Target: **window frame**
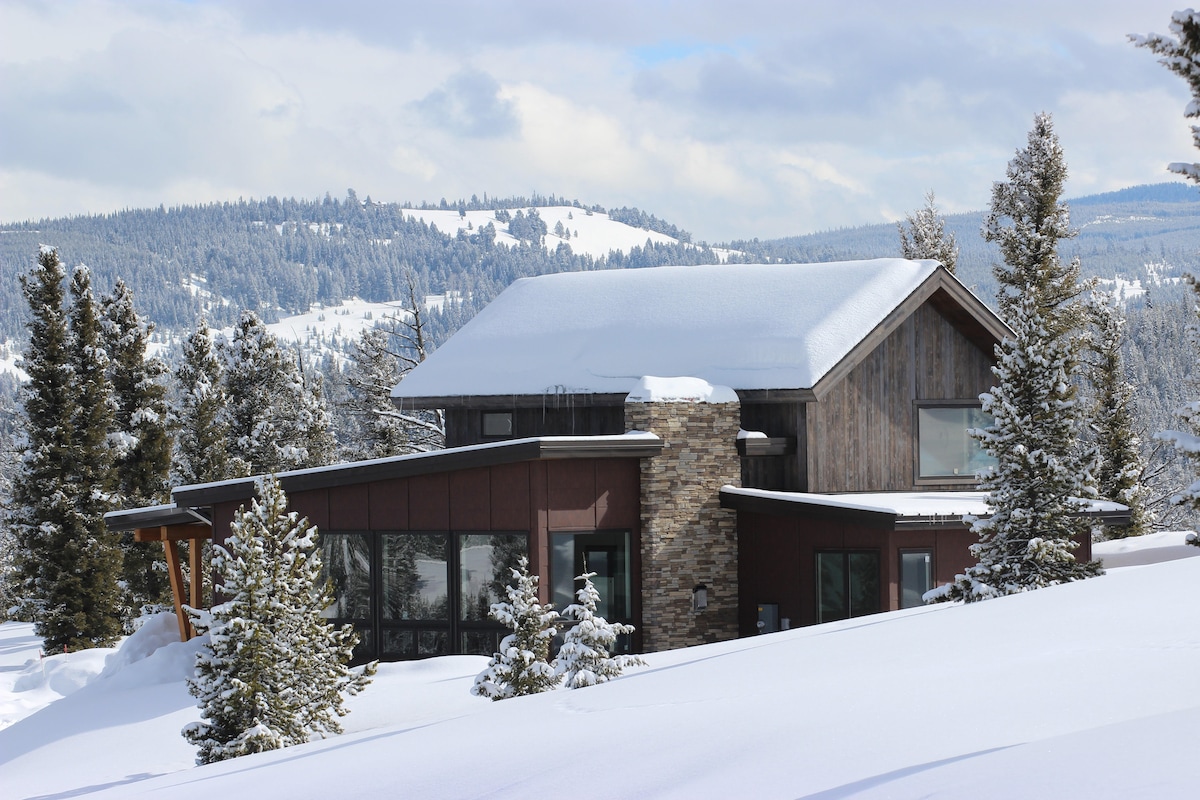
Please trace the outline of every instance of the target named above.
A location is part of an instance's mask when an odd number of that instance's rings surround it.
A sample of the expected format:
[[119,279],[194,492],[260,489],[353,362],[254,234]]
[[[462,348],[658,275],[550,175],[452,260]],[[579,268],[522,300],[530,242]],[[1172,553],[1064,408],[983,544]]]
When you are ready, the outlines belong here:
[[956,475],[923,475],[921,471],[921,412],[925,410],[944,408],[960,409],[965,408],[982,411],[982,402],[977,398],[963,398],[959,399],[929,399],[915,400],[913,404],[913,482],[914,486],[948,484],[970,486],[976,486],[979,482],[975,473]]
[[[882,551],[878,548],[821,548],[813,553],[814,580],[813,591],[815,603],[814,618],[817,624],[852,619],[881,612],[885,609],[883,605],[884,591],[884,561]],[[843,584],[842,589],[847,615],[823,620],[821,565],[822,556],[839,555],[843,561]],[[857,614],[853,613],[852,602],[852,588],[851,581],[853,572],[850,568],[850,559],[851,555],[870,555],[875,557],[875,604],[872,610],[868,610]]]
[[[514,421],[514,414],[512,410],[489,410],[480,412],[479,422],[480,438],[484,440],[500,440],[514,437],[513,425]],[[489,432],[489,420],[507,419],[507,431],[502,433]]]
[[[523,536],[527,557],[530,549],[531,535],[527,530],[343,530],[321,531],[317,536],[362,536],[367,538],[369,559],[368,575],[370,615],[368,619],[331,617],[325,618],[334,625],[353,624],[363,640],[355,652],[354,663],[360,663],[374,659],[411,660],[439,655],[465,654],[462,646],[465,636],[472,635],[497,644],[507,629],[491,619],[471,620],[464,619],[465,600],[462,596],[462,541],[466,536]],[[384,538],[388,536],[420,536],[444,536],[446,540],[446,571],[447,615],[446,619],[385,619],[383,560]],[[406,632],[411,632],[411,645],[407,651],[385,650],[385,639],[391,634],[403,637]],[[432,649],[423,646],[423,642],[434,643]]]
[[924,554],[928,556],[928,591],[937,586],[936,569],[936,558],[935,547],[905,547],[897,549],[897,607],[900,609],[920,607],[925,604],[921,602],[914,605],[904,605],[905,578],[904,556],[908,554]]

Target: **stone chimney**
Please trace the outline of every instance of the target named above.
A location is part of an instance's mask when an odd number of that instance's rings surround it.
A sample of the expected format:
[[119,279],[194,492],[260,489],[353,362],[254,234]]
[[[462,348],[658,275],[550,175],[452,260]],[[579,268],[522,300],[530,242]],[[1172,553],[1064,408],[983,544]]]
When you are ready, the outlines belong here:
[[[720,508],[719,491],[723,485],[740,483],[740,462],[735,443],[740,426],[740,404],[733,390],[690,378],[645,378],[625,401],[625,429],[652,432],[665,442],[661,455],[641,460],[641,542],[643,643],[648,652],[735,638],[738,634],[738,550],[735,512]],[[700,611],[693,608],[693,590],[705,586],[708,606]]]

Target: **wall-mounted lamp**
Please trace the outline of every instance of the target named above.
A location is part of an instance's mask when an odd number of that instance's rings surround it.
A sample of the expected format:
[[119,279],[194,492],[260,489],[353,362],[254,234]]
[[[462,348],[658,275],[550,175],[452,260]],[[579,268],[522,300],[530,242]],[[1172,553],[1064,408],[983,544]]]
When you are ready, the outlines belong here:
[[693,611],[702,611],[706,609],[708,604],[707,589],[706,585],[702,584],[697,584],[692,591],[692,607]]

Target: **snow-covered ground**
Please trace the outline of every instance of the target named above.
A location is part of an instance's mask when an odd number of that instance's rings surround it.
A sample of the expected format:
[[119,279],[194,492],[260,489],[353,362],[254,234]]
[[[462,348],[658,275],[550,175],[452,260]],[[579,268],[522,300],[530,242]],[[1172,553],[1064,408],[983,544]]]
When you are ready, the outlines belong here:
[[[28,624],[0,624],[0,725],[0,796],[7,798],[320,798],[373,796],[526,798],[537,796],[826,798],[1192,798],[1200,794],[1200,770],[1193,751],[1200,732],[1200,697],[1194,683],[1200,656],[1200,557],[1114,569],[1101,578],[966,606],[927,607],[647,656],[648,664],[609,684],[494,703],[470,696],[467,689],[485,658],[453,657],[382,666],[373,685],[351,701],[345,736],[199,768],[178,730],[199,716],[182,682],[197,645],[177,642],[170,616],[153,619],[121,648],[40,659]],[[1200,555],[1200,547],[1178,551],[1178,535],[1121,543],[1123,553],[1169,548],[1172,556]]]

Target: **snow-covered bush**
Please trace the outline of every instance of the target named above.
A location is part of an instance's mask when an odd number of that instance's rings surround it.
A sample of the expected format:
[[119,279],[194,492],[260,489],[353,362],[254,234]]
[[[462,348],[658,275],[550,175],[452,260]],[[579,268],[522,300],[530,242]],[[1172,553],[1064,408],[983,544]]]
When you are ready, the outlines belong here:
[[503,639],[485,670],[478,675],[471,690],[471,694],[496,700],[538,693],[554,688],[560,680],[549,660],[549,645],[557,631],[555,623],[560,615],[550,606],[538,603],[538,577],[528,573],[528,558],[521,556],[518,568],[511,569],[514,583],[507,587],[508,601],[491,604],[490,617],[514,631]]
[[356,672],[346,667],[358,638],[350,626],[335,630],[320,614],[332,601],[327,583],[322,581],[316,529],[287,509],[287,498],[276,478],[268,477],[259,484],[257,500],[236,515],[225,547],[215,547],[214,565],[224,580],[222,590],[230,599],[208,611],[188,609],[196,629],[208,637],[208,644],[197,655],[195,676],[189,680],[189,692],[198,699],[203,721],[188,724],[181,733],[199,748],[197,762],[203,764],[309,741],[312,735],[341,732],[337,718],[344,716],[343,693],[355,694],[368,684],[374,664]]
[[576,593],[578,602],[567,607],[562,613],[563,619],[576,621],[575,625],[564,633],[564,642],[556,658],[555,671],[567,688],[575,689],[598,684],[619,676],[626,667],[645,664],[642,659],[634,655],[611,655],[618,636],[634,633],[634,626],[609,622],[596,613],[600,597],[591,579],[596,573],[590,572],[577,577],[585,584]]

